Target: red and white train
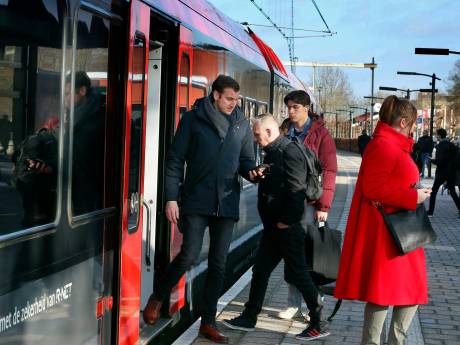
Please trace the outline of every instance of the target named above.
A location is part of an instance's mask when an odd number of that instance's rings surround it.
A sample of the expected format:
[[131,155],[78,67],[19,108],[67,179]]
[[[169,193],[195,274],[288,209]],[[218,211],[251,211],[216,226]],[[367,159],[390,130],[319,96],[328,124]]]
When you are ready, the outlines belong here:
[[[153,327],[144,325],[139,315],[155,285],[155,279],[178,252],[181,244],[181,233],[165,219],[163,193],[165,157],[181,114],[190,109],[196,99],[208,95],[212,81],[220,74],[230,75],[241,84],[241,106],[248,119],[269,111],[282,118],[286,116],[282,97],[291,90],[305,87],[294,75],[287,72],[273,51],[259,38],[230,19],[204,0],[0,0],[0,344],[118,344],[171,343],[197,318],[196,306],[200,301],[206,266],[208,243],[207,237],[200,257],[202,262],[185,275],[171,293],[168,313]],[[229,288],[251,264],[261,229],[255,203],[256,189],[242,183],[240,222],[234,232],[228,260],[225,289]],[[30,172],[30,160],[45,163],[46,170]],[[91,83],[82,88],[80,75],[87,75]]]

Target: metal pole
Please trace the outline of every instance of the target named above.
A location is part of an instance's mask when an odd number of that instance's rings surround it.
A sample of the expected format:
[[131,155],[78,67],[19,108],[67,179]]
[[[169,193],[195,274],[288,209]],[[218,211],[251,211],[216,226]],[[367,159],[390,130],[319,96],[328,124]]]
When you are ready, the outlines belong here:
[[410,89],[407,89],[406,94],[406,99],[409,100],[410,100]]
[[[372,135],[373,131],[373,121],[374,103],[374,69],[372,66],[371,71],[372,76],[371,81],[371,109],[370,114],[371,112],[370,123],[370,128],[369,135]],[[372,64],[374,65],[375,63],[374,56],[372,59]]]
[[349,130],[349,151],[351,151],[352,143],[351,145],[352,135],[352,117],[353,111],[350,111],[349,114],[350,127]]
[[336,117],[335,120],[336,118],[335,129],[335,137],[338,138],[338,113],[335,113]]
[[[430,143],[432,143],[433,134],[433,130],[435,102],[435,90],[436,76],[434,72],[432,75],[432,80],[431,84],[432,88],[431,101],[431,108],[430,127]],[[431,161],[430,161],[428,173],[428,177],[431,177]],[[433,147],[431,147],[431,149],[430,156],[432,153]]]

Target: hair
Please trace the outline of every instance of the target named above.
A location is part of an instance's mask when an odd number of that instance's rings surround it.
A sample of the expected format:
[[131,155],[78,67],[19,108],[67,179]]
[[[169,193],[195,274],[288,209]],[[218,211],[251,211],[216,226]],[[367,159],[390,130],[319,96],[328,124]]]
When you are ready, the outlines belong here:
[[284,131],[288,131],[290,127],[291,123],[291,122],[290,118],[286,118],[286,120],[285,118],[280,126],[280,130],[286,132]]
[[442,138],[440,139],[445,139],[447,136],[447,131],[443,128],[439,128],[440,129],[437,129],[436,133],[438,133],[436,134]]
[[361,131],[363,132],[361,132],[363,135],[368,133],[367,132],[364,128],[364,130]]
[[79,71],[75,73],[75,90],[77,90],[81,88],[82,87],[86,87],[87,91],[88,90],[91,88],[91,81],[86,72],[82,71]]
[[403,118],[407,120],[411,126],[415,123],[417,116],[417,111],[414,105],[409,101],[405,99],[400,99],[393,95],[385,98],[383,103],[379,112],[379,120],[391,126],[395,124],[398,120]]
[[284,98],[284,102],[287,106],[288,102],[288,101],[292,101],[295,103],[300,104],[304,106],[309,106],[311,103],[310,97],[307,92],[306,92],[302,90],[296,90],[287,94]]
[[234,90],[236,92],[240,91],[240,86],[236,80],[229,76],[220,74],[215,80],[212,85],[212,92],[216,91],[220,93],[223,93],[225,88],[230,88]]
[[264,113],[262,114],[261,114],[252,120],[252,124],[254,125],[259,124],[263,126],[265,126],[268,124],[276,124],[276,127],[278,127],[278,123],[274,116],[270,113]]

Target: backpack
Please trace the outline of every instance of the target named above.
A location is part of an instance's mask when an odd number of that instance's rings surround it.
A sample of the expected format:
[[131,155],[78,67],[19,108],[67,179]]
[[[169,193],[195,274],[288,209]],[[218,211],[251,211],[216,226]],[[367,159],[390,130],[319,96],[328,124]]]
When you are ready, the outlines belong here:
[[297,138],[295,138],[292,140],[301,151],[306,159],[307,166],[306,179],[306,197],[307,201],[314,201],[319,200],[321,196],[323,191],[321,178],[322,170],[321,162],[315,152],[299,142]]
[[55,165],[57,158],[57,140],[54,134],[50,130],[43,128],[36,133],[31,135],[22,141],[13,157],[13,161],[15,162],[14,175],[16,181],[21,181],[22,183],[29,184],[38,182],[40,173],[35,170],[28,169],[27,160],[37,160],[45,162],[46,165],[53,166]]

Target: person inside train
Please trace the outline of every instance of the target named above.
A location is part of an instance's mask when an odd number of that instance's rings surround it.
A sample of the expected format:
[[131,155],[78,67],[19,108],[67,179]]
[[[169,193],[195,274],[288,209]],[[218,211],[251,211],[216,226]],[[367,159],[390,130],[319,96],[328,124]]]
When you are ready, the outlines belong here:
[[[72,206],[73,214],[77,215],[93,211],[101,207],[102,203],[101,197],[102,193],[101,189],[103,179],[105,107],[104,96],[95,88],[91,84],[91,80],[86,72],[82,71],[75,72],[75,84],[73,102],[74,111],[73,130],[73,152],[72,175]],[[70,78],[66,82],[65,97],[65,104],[68,111],[70,107]]]
[[249,299],[246,303],[244,311],[236,318],[224,320],[223,324],[231,329],[247,331],[253,330],[256,324],[258,315],[262,308],[269,278],[276,266],[284,259],[285,279],[300,291],[309,309],[310,323],[304,331],[297,335],[298,340],[311,340],[329,335],[328,328],[328,322],[324,319],[322,299],[308,271],[305,253],[305,232],[301,224],[305,207],[306,181],[306,158],[301,146],[280,133],[277,122],[271,114],[266,115],[256,119],[253,125],[254,136],[257,142],[265,152],[264,164],[257,169],[265,175],[260,180],[258,190],[258,209],[264,228],[262,237],[253,268]]
[[[329,211],[334,197],[337,168],[336,146],[334,140],[327,129],[323,120],[321,117],[310,111],[311,103],[310,97],[307,92],[300,90],[295,90],[285,96],[284,102],[288,109],[290,124],[287,135],[291,139],[295,138],[317,154],[322,166],[322,182],[323,194],[319,200],[306,206],[302,224],[306,230],[307,225],[312,225],[319,221],[323,222],[327,221]],[[289,319],[301,314],[301,294],[294,285],[289,284],[288,293],[288,306],[278,314],[278,318]]]
[[[240,185],[238,181],[238,174],[250,180],[249,172],[255,168],[255,160],[253,146],[253,137],[250,125],[237,105],[240,87],[233,78],[220,74],[212,85],[211,94],[195,103],[195,109],[184,114],[179,123],[173,142],[166,159],[166,176],[165,183],[166,217],[173,224],[178,226],[183,235],[181,251],[166,269],[165,273],[156,283],[153,293],[143,311],[143,318],[146,323],[152,325],[158,320],[163,302],[182,275],[196,263],[201,250],[205,230],[209,225],[210,244],[208,258],[208,269],[204,288],[203,305],[199,306],[201,310],[201,317],[200,335],[219,343],[228,343],[228,338],[217,329],[215,319],[218,298],[222,289],[227,255],[232,236],[233,229],[239,217],[239,205]],[[187,167],[184,177],[185,163]]]

